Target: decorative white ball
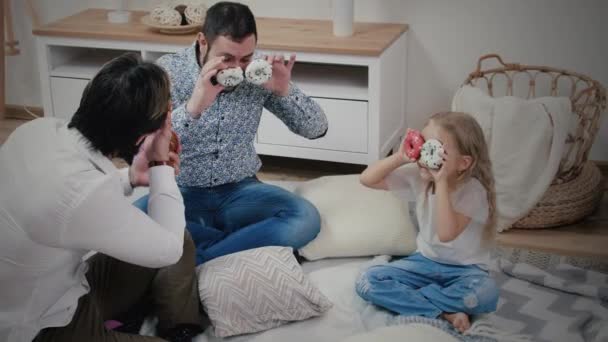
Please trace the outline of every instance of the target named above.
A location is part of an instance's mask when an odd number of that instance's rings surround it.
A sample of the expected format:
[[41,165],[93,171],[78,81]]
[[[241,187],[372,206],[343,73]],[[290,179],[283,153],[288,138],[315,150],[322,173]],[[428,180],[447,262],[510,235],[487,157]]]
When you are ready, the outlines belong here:
[[195,24],[199,25],[204,23],[207,8],[204,4],[200,3],[198,4],[191,4],[186,7],[184,14],[186,19],[189,24]]
[[243,71],[239,66],[235,68],[230,68],[221,70],[217,73],[216,78],[219,83],[225,87],[231,87],[235,86],[239,84],[244,80]]
[[158,24],[162,25],[171,26],[180,26],[182,19],[181,14],[176,10],[172,8],[168,7],[157,7],[152,10],[150,14],[152,20]]
[[262,59],[254,59],[247,67],[245,73],[247,80],[252,83],[257,85],[261,85],[267,82],[272,76],[272,66],[266,60]]
[[428,139],[423,145],[420,152],[420,163],[430,169],[439,169],[443,162],[442,154],[444,150],[441,142],[435,139]]

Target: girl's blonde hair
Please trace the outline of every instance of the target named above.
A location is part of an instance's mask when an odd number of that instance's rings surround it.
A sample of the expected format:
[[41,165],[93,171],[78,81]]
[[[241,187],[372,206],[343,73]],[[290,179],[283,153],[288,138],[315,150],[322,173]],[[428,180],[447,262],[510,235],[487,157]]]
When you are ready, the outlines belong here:
[[495,237],[496,213],[496,199],[495,184],[489,152],[482,129],[478,123],[471,115],[460,112],[440,112],[431,116],[430,120],[450,134],[454,139],[460,154],[471,157],[472,161],[471,166],[458,177],[459,181],[465,180],[471,177],[476,178],[484,187],[487,193],[487,197],[489,206],[489,215],[485,226],[483,239],[487,242],[493,241]]

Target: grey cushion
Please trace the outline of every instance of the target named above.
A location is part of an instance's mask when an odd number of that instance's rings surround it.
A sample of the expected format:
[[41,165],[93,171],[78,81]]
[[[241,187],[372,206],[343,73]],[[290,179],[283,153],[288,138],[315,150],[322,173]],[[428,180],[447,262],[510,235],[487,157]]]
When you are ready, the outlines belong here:
[[201,265],[198,269],[200,299],[212,323],[215,336],[224,337],[267,330],[291,321],[297,321],[320,315],[332,307],[332,304],[305,275],[294,257],[292,247],[263,247],[233,254],[214,259]]

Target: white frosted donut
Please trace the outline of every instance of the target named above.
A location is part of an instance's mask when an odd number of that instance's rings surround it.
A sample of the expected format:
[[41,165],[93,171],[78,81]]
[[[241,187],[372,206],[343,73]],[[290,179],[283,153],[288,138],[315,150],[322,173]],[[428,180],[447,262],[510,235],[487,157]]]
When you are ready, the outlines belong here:
[[184,13],[186,20],[189,24],[196,24],[198,25],[203,24],[206,15],[207,7],[202,3],[197,4],[188,4],[185,10]]
[[257,85],[261,85],[267,82],[272,76],[272,67],[266,60],[262,59],[254,59],[247,67],[245,73],[247,80],[252,83]]
[[441,142],[435,139],[428,139],[422,146],[420,153],[420,161],[422,165],[427,167],[430,169],[439,169],[443,163],[443,159],[441,155],[444,151]]
[[158,24],[162,25],[173,26],[180,26],[182,19],[181,14],[176,10],[172,8],[168,7],[157,7],[152,10],[150,14],[152,20]]
[[230,68],[221,70],[217,73],[216,78],[219,83],[225,87],[231,87],[235,86],[239,84],[244,80],[242,68],[238,67]]

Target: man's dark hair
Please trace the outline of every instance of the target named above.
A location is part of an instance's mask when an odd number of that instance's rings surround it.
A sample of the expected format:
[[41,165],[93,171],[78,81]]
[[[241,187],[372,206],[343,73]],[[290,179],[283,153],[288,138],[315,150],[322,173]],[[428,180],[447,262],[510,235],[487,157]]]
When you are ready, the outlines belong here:
[[226,36],[234,41],[239,42],[253,33],[257,41],[257,30],[254,16],[248,6],[239,3],[222,1],[215,4],[208,9],[206,13],[206,17],[201,32],[205,35],[209,47],[218,36]]
[[68,127],[77,129],[90,143],[92,148],[107,156],[115,153],[130,163],[137,150],[136,142],[143,135],[153,132],[161,127],[166,117],[170,100],[170,80],[162,68],[152,63],[142,61],[138,54],[129,53],[120,56],[105,64],[88,84],[83,93],[79,107],[69,123]]

